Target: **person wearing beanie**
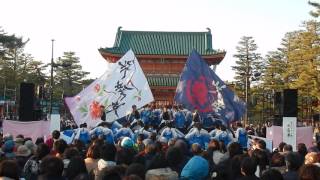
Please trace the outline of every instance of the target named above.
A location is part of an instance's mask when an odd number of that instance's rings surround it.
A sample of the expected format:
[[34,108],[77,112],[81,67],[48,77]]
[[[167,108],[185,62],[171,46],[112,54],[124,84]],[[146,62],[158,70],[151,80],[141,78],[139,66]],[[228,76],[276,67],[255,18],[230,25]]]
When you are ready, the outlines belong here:
[[116,166],[115,158],[116,154],[116,148],[114,144],[105,144],[101,147],[100,151],[100,155],[101,159],[98,162],[98,171],[100,171],[105,168],[108,167]]
[[16,160],[18,164],[20,170],[22,170],[24,167],[26,163],[32,154],[31,152],[26,145],[20,145],[17,149],[16,156]]
[[31,140],[27,140],[24,145],[31,151],[31,154],[34,154],[36,150],[36,146]]
[[133,148],[134,144],[135,143],[131,140],[132,139],[128,137],[124,137],[121,141],[121,145],[120,143],[121,147],[125,148],[129,148],[127,149],[132,148]]
[[197,156],[192,157],[184,167],[181,173],[181,179],[194,180],[204,180],[208,177],[209,171],[209,165],[207,160],[200,156],[196,155]]
[[15,158],[15,153],[13,152],[14,150],[15,144],[13,140],[7,140],[2,146],[2,150],[4,154],[4,155],[7,159],[11,159]]

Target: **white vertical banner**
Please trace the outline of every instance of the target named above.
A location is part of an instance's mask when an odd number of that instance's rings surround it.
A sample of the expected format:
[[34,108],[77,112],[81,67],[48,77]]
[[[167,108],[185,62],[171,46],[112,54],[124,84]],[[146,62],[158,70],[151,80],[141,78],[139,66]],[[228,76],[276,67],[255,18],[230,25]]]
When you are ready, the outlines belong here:
[[292,145],[293,149],[293,151],[296,151],[296,145],[297,129],[296,127],[297,123],[297,118],[295,117],[283,117],[283,143],[284,141],[287,145],[288,144]]
[[136,105],[139,108],[155,100],[154,99],[146,78],[139,64],[139,63],[132,50],[130,50],[116,63],[108,63],[106,66],[106,72],[101,77],[97,79],[84,89],[80,93],[73,97],[65,98],[65,101],[74,119],[78,126],[83,123],[87,123],[90,128],[101,122],[102,113],[100,107],[104,105],[106,117],[106,121],[111,122],[127,115],[132,110],[132,105]]
[[50,133],[51,133],[55,130],[61,131],[60,130],[60,114],[51,114],[50,117]]

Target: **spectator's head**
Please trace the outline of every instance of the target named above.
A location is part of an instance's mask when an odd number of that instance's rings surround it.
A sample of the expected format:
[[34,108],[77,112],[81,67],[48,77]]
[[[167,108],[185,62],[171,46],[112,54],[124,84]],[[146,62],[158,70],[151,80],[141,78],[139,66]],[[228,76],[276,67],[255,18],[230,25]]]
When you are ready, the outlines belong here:
[[276,154],[275,152],[272,156],[271,161],[271,166],[274,167],[280,167],[285,166],[285,157],[281,154],[278,152]]
[[9,140],[5,141],[5,142],[2,147],[3,152],[8,153],[9,153],[13,152],[15,145],[14,141],[12,140]]
[[131,140],[132,139],[128,137],[124,137],[121,141],[121,147],[124,148],[133,148],[134,144],[135,143]]
[[299,180],[319,180],[320,176],[320,167],[312,164],[305,164],[307,165],[303,165],[299,170]]
[[175,167],[179,166],[179,165],[183,159],[183,154],[182,154],[180,149],[177,147],[171,147],[167,150],[166,155],[166,159],[168,163],[169,166],[171,167]]
[[32,154],[34,154],[36,150],[36,146],[35,145],[31,140],[27,140],[24,145],[30,150]]
[[286,144],[283,148],[283,152],[287,153],[288,152],[293,152],[293,148],[292,145],[288,144]]
[[101,159],[103,159],[105,161],[115,161],[115,156],[117,151],[115,145],[111,144],[105,144],[101,147],[100,151],[100,155]]
[[155,169],[165,168],[168,167],[168,164],[163,153],[159,153],[155,155],[154,156],[151,160],[150,160],[146,166],[146,170]]
[[67,144],[63,139],[58,139],[60,140],[55,141],[53,147],[53,148],[57,153],[62,154],[63,154],[68,145]]
[[191,158],[184,167],[181,173],[181,178],[190,179],[203,179],[207,178],[209,171],[209,166],[208,161],[200,156],[195,156]]
[[198,129],[199,130],[201,130],[202,127],[200,122],[195,122],[194,125],[194,127]]
[[215,151],[218,150],[219,151],[220,150],[220,146],[219,141],[215,139],[211,139],[209,144],[209,148],[210,146],[211,150]]
[[236,142],[233,142],[229,144],[228,149],[229,154],[230,158],[231,158],[236,155],[242,154],[242,150],[240,144]]
[[145,169],[144,165],[143,165],[139,163],[133,163],[131,164],[130,164],[126,170],[126,171],[125,175],[128,176],[132,175],[136,175],[142,179],[144,179],[145,174],[145,170],[143,169]]
[[285,159],[287,170],[292,171],[298,171],[298,170],[302,164],[303,163],[302,160],[301,156],[297,153],[293,152],[290,152],[286,155]]
[[135,153],[133,149],[121,148],[121,149],[117,151],[115,159],[117,164],[121,165],[119,164],[129,165],[131,164],[135,155]]
[[282,175],[278,170],[273,169],[269,169],[265,171],[260,178],[262,180],[283,180],[283,176]]
[[255,161],[251,158],[247,157],[243,159],[241,163],[241,173],[245,176],[254,176],[255,174],[256,169],[257,165]]
[[157,135],[155,132],[151,132],[150,135],[149,139],[150,138],[153,142],[155,142],[157,138],[156,139]]
[[68,147],[70,148],[66,148],[63,155],[64,159],[71,159],[71,158],[76,156],[80,156],[80,154],[78,150],[74,147]]
[[98,145],[94,145],[92,144],[88,149],[86,156],[87,158],[98,159],[100,158],[100,149]]
[[269,165],[269,161],[267,153],[265,151],[258,149],[257,149],[253,151],[252,155],[252,159],[255,160],[255,161],[259,167],[261,171],[267,169],[265,168]]
[[67,168],[65,171],[65,176],[68,177],[66,178],[72,180],[73,178],[74,180],[77,175],[84,173],[82,174],[87,174],[87,171],[85,163],[83,158],[79,156],[75,156],[71,158]]
[[27,157],[31,155],[31,151],[24,145],[20,145],[17,149],[16,155],[18,156]]
[[155,143],[151,143],[147,144],[147,146],[145,148],[145,153],[150,154],[155,154],[157,152],[156,145]]
[[59,158],[52,156],[48,156],[44,158],[40,164],[40,174],[44,175],[47,178],[57,178],[62,176],[62,174],[64,167],[63,161]]
[[19,167],[16,161],[12,160],[3,160],[0,164],[0,177],[5,177],[10,178],[15,180],[19,180]]
[[39,160],[40,160],[46,156],[50,153],[50,149],[48,145],[43,143],[40,143],[37,147],[35,155],[36,155]]
[[303,143],[299,143],[297,147],[297,150],[299,154],[303,157],[306,157],[304,156],[308,153],[306,145]]
[[237,125],[237,127],[242,127],[242,126],[241,122],[238,122]]
[[266,142],[263,140],[259,139],[256,144],[257,148],[258,149],[265,150],[266,148]]
[[18,147],[21,145],[23,145],[25,140],[24,141],[23,135],[18,135],[15,140],[15,146]]
[[147,171],[145,176],[145,180],[175,180],[179,179],[178,176],[177,172],[173,171],[170,169],[152,169]]
[[137,141],[138,144],[142,144],[144,139],[145,139],[144,134],[140,133],[142,134],[138,134]]
[[318,154],[314,152],[312,152],[308,153],[305,157],[305,164],[310,164],[319,163],[319,155]]
[[184,155],[187,155],[189,150],[188,148],[188,144],[183,139],[179,139],[174,143],[174,147],[178,148],[181,152],[183,156]]
[[44,143],[44,139],[42,137],[38,137],[36,140],[35,144],[38,145],[42,143]]
[[52,133],[52,138],[57,140],[58,139],[60,138],[60,131],[56,130],[55,129]]
[[137,106],[136,105],[132,105],[132,109],[134,112],[137,108]]
[[113,166],[111,167],[105,168],[100,171],[99,174],[100,178],[98,179],[105,180],[119,180],[123,179],[121,178],[123,167],[117,166]]
[[201,145],[197,143],[193,143],[195,144],[192,144],[191,149],[192,154],[195,155],[200,155],[202,152]]
[[3,141],[12,140],[13,140],[13,135],[8,133],[3,136]]
[[104,140],[102,139],[95,139],[92,144],[93,145],[98,145],[96,146],[100,147],[104,144]]
[[281,142],[278,147],[279,152],[283,152],[283,149],[286,144],[285,142]]
[[84,124],[80,124],[80,128],[87,128],[87,123],[82,123]]

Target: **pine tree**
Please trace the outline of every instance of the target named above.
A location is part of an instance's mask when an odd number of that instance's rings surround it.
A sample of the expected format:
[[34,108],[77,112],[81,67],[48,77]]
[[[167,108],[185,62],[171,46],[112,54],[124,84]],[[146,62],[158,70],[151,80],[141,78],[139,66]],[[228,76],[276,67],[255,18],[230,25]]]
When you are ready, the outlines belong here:
[[294,44],[293,49],[288,55],[288,71],[284,74],[289,78],[288,85],[290,88],[294,88],[299,90],[299,96],[320,100],[320,75],[319,77],[320,70],[319,65],[320,43],[320,39],[319,35],[320,31],[320,23],[315,21],[309,21],[304,23],[305,30],[301,31],[300,32],[297,37],[294,38]]
[[272,92],[281,91],[283,88],[284,90],[284,81],[282,76],[285,71],[286,65],[285,61],[284,60],[284,54],[280,51],[271,51],[270,53],[269,51],[265,58],[266,66],[266,67],[263,74],[263,84],[264,90],[271,90]]
[[[234,70],[236,75],[235,77],[236,83],[237,85],[235,90],[238,91],[238,94],[242,94],[242,95],[247,103],[247,109],[251,109],[252,104],[250,103],[251,101],[251,90],[250,92],[252,81],[258,81],[260,77],[261,72],[260,72],[263,66],[263,63],[262,63],[260,54],[256,52],[258,48],[253,38],[251,37],[243,36],[239,42],[239,46],[236,47],[238,53],[233,56],[238,59],[235,61],[236,65],[231,68]],[[247,120],[251,118],[246,117],[246,121]],[[239,93],[240,90],[243,93]],[[250,114],[247,115],[250,116]]]
[[57,98],[61,98],[63,95],[70,96],[74,95],[78,93],[82,90],[82,82],[83,80],[89,73],[82,70],[82,66],[81,65],[78,57],[76,57],[74,52],[64,52],[63,57],[56,62],[56,74],[54,78],[55,85],[53,86],[55,87],[54,92],[54,96],[57,100]]
[[259,76],[258,72],[260,72],[262,65],[261,58],[260,54],[256,52],[258,47],[257,46],[253,38],[244,36],[239,43],[239,46],[236,47],[238,53],[233,56],[238,59],[236,61],[236,66],[233,66],[232,69],[235,70],[235,74],[236,74],[235,78],[237,85],[239,85],[236,90],[241,90],[244,98],[245,94],[245,90],[247,87],[248,92],[248,96],[250,96],[250,89],[252,81],[253,80],[258,80]]

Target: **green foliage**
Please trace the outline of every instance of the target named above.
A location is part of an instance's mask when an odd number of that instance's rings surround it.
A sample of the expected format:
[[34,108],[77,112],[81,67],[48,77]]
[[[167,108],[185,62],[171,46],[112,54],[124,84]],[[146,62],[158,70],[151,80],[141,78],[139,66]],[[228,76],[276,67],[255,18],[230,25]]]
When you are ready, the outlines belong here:
[[236,66],[233,66],[232,69],[235,70],[235,74],[236,74],[235,78],[237,86],[236,87],[236,91],[238,91],[243,92],[241,97],[245,97],[245,86],[247,83],[248,95],[249,97],[250,95],[250,88],[253,80],[258,80],[258,76],[255,76],[256,73],[259,72],[263,64],[261,62],[261,58],[260,54],[256,52],[258,48],[258,47],[255,43],[254,38],[245,36],[241,38],[241,39],[238,46],[236,48],[238,53],[233,56],[238,59],[236,61]]
[[311,16],[315,17],[319,17],[320,13],[320,3],[312,1],[307,2],[310,3],[308,4],[312,6],[316,9],[314,10],[309,12]]
[[72,96],[78,93],[83,89],[85,85],[83,81],[84,81],[84,79],[89,73],[82,70],[82,66],[81,66],[79,58],[77,57],[76,56],[74,52],[64,52],[62,58],[57,61],[55,65],[55,69],[54,84],[55,82],[54,89],[54,95],[55,99],[59,99],[60,98],[64,95],[68,96]]

